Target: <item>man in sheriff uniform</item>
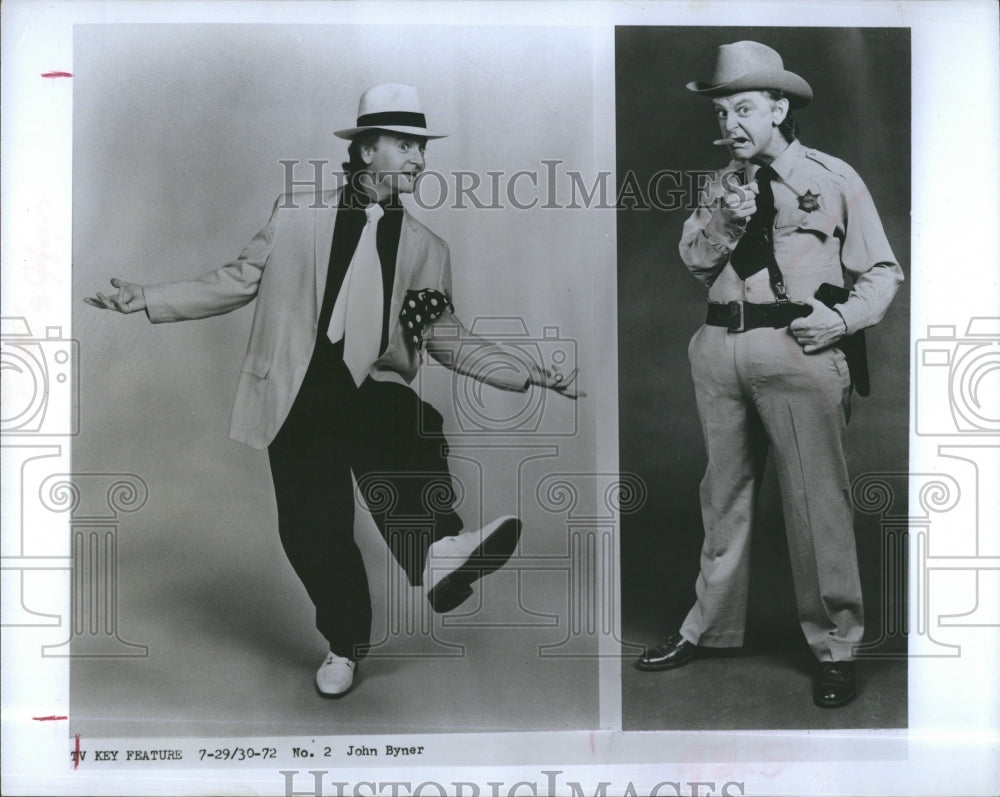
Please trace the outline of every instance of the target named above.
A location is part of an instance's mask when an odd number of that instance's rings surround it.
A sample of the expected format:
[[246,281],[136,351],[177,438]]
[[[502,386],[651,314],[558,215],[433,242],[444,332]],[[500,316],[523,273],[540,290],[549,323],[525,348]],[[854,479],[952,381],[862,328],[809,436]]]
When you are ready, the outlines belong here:
[[[852,647],[863,639],[863,614],[845,448],[852,375],[861,392],[867,392],[863,358],[858,356],[858,332],[881,321],[903,277],[862,179],[844,162],[800,144],[790,110],[808,105],[813,93],[805,79],[785,69],[779,53],[758,42],[744,41],[720,46],[712,82],[690,82],[686,88],[712,100],[721,136],[715,143],[728,149],[733,160],[712,176],[684,227],[679,252],[690,272],[708,288],[708,319],[690,341],[689,356],[709,463],[700,490],[705,537],[694,605],[679,629],[636,661],[640,670],[664,670],[684,665],[697,655],[698,647],[733,647],[743,645],[749,580],[750,539],[758,488],[768,450],[772,451],[778,475],[801,629],[819,664],[813,687],[813,701],[822,708],[846,705],[857,693]],[[853,280],[845,291],[845,271]],[[849,364],[844,350],[855,352]]]
[[501,517],[478,530],[458,533],[463,525],[453,507],[441,415],[409,389],[425,350],[450,368],[504,390],[525,391],[535,384],[573,398],[574,372],[565,376],[473,336],[453,313],[449,249],[444,241],[412,217],[398,200],[411,191],[423,167],[426,141],[444,136],[429,131],[415,87],[387,82],[363,94],[355,126],[335,133],[350,142],[344,187],[319,195],[311,191],[279,197],[269,222],[233,262],[194,279],[145,286],[113,278],[118,293],[87,298],[90,305],[127,314],[143,310],[154,324],[223,314],[256,300],[254,319],[233,406],[230,437],[269,453],[282,546],[316,608],[316,626],[330,646],[316,675],[316,687],[324,697],[339,697],[352,688],[357,662],[368,653],[373,611],[364,564],[353,535],[355,496],[352,471],[377,527],[412,586],[424,586],[434,611],[449,612],[471,596],[473,581],[503,565],[514,551],[522,528],[519,518]]

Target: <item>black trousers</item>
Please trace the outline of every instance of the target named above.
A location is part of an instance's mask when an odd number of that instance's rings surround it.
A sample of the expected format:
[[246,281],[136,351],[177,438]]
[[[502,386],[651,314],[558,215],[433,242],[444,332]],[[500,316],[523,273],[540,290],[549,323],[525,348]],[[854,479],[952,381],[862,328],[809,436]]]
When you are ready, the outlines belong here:
[[[461,530],[461,522],[453,508],[455,497],[447,462],[447,448],[440,414],[404,385],[367,379],[358,388],[342,359],[342,343],[332,344],[322,335],[287,420],[268,449],[278,511],[280,537],[285,552],[316,608],[316,624],[335,654],[357,660],[365,657],[371,638],[372,606],[365,566],[353,534],[356,499],[366,504],[381,534],[411,585],[420,585],[429,544]],[[351,471],[359,485],[357,498],[352,484]]]

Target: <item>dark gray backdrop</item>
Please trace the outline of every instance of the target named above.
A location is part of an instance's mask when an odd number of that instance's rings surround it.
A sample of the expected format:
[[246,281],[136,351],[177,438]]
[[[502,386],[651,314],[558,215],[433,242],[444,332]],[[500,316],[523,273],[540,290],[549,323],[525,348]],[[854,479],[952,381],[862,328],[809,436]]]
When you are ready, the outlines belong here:
[[[726,154],[710,142],[719,135],[709,102],[685,89],[687,81],[711,79],[718,45],[746,39],[758,40],[780,51],[787,69],[802,75],[813,86],[815,101],[797,113],[802,143],[846,160],[859,172],[870,189],[897,259],[909,274],[910,144],[910,53],[908,29],[714,28],[626,27],[616,32],[617,173],[620,187],[630,171],[642,187],[657,170],[707,170],[725,165]],[[648,485],[648,499],[642,511],[623,519],[621,568],[623,626],[627,640],[651,644],[680,623],[692,603],[702,537],[698,487],[706,462],[686,352],[689,339],[704,319],[706,292],[681,263],[677,247],[688,210],[619,210],[618,218],[620,468],[639,474]],[[852,397],[854,412],[849,429],[851,478],[873,471],[901,472],[904,483],[908,452],[909,284],[903,285],[884,321],[868,334],[873,386],[870,398]],[[769,465],[755,533],[748,646],[765,651],[801,646],[776,485]],[[887,625],[885,613],[901,609],[906,587],[900,582],[883,598],[882,535],[878,516],[857,513],[856,528],[866,606],[866,639],[877,639]],[[624,719],[629,728],[629,692],[626,688]],[[893,651],[906,650],[898,637]]]

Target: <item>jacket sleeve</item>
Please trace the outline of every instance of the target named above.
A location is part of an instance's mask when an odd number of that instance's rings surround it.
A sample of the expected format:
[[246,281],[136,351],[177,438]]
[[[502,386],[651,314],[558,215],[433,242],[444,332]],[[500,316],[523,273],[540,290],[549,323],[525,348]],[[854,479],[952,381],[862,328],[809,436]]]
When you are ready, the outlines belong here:
[[[435,360],[452,370],[502,390],[525,392],[530,385],[531,363],[519,352],[501,347],[469,330],[455,314],[452,305],[423,331],[423,345]],[[438,280],[438,288],[451,303],[451,275],[450,254],[445,246],[444,258]]]
[[439,362],[454,371],[502,390],[524,392],[529,386],[533,366],[538,367],[524,353],[514,349],[504,348],[470,331],[454,313],[444,313],[429,329],[425,337],[426,350]]
[[709,288],[729,261],[730,255],[744,232],[744,226],[729,219],[722,210],[720,205],[723,192],[721,176],[716,173],[700,192],[697,208],[684,223],[679,249],[682,261],[693,275]]
[[851,170],[845,185],[842,211],[846,221],[841,253],[842,266],[855,278],[849,299],[836,308],[844,320],[849,334],[878,323],[884,316],[899,286],[904,281],[904,275],[894,256],[886,237],[872,197],[860,177]]
[[196,319],[227,313],[247,304],[256,297],[259,283],[272,250],[278,227],[279,214],[278,209],[279,201],[276,201],[267,225],[250,241],[236,260],[193,279],[144,286],[147,316],[152,323],[159,323]]

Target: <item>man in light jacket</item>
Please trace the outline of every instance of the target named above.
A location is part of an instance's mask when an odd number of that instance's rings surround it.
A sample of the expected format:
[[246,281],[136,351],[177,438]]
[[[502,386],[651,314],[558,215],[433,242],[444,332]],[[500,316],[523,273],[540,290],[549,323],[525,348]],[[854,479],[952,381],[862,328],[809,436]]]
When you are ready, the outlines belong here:
[[[534,384],[576,399],[571,385],[577,373],[563,374],[473,336],[453,313],[449,249],[444,241],[411,216],[400,202],[424,168],[425,142],[442,136],[429,131],[415,88],[401,84],[380,84],[362,95],[356,125],[335,134],[349,142],[346,185],[322,194],[310,191],[279,196],[269,221],[234,262],[190,280],[143,286],[113,278],[117,293],[85,299],[91,306],[128,313],[144,310],[153,324],[223,314],[256,300],[252,329],[238,384],[230,428],[231,438],[268,452],[277,503],[281,543],[316,608],[316,624],[330,646],[315,679],[322,696],[339,697],[352,687],[358,661],[366,655],[370,640],[372,609],[364,563],[353,537],[355,499],[351,472],[385,541],[412,585],[425,585],[434,611],[449,612],[471,595],[474,580],[502,566],[514,552],[522,527],[518,517],[500,517],[477,531],[460,533],[440,415],[409,388],[425,350],[448,367],[504,390],[526,391]],[[415,519],[410,525],[388,522],[390,513]]]

